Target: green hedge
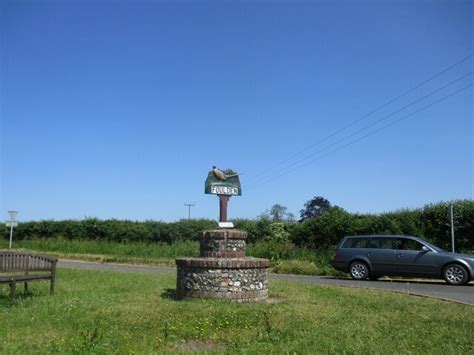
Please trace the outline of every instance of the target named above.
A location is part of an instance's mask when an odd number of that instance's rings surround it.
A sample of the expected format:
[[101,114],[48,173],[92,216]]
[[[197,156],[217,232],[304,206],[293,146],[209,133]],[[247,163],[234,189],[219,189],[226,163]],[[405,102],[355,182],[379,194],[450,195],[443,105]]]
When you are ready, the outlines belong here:
[[[206,229],[211,229],[217,227],[217,222],[203,219],[197,220],[182,220],[178,222],[170,223],[151,221],[140,222],[125,220],[101,220],[94,218],[89,218],[82,220],[44,221],[35,221],[20,223],[15,230],[15,239],[50,238],[55,238],[59,237],[68,239],[91,240],[102,240],[116,242],[129,242],[133,241],[150,242],[159,242],[172,243],[179,240],[198,240],[199,232]],[[8,237],[7,229],[4,237]]]
[[[412,210],[403,210],[380,214],[352,214],[338,207],[333,207],[320,216],[301,223],[285,223],[282,231],[281,221],[277,226],[268,219],[234,219],[235,227],[248,231],[248,241],[251,243],[259,241],[277,241],[281,234],[289,235],[289,241],[296,245],[316,249],[332,247],[345,235],[377,234],[403,234],[420,236],[450,251],[449,201],[424,206],[423,208]],[[152,221],[139,222],[124,220],[99,220],[95,218],[82,220],[44,221],[21,222],[15,230],[15,239],[45,238],[58,237],[70,239],[104,240],[118,242],[128,242],[132,241],[172,243],[179,240],[197,240],[201,230],[216,228],[216,221],[203,219],[197,220],[183,220],[171,223]],[[474,200],[460,200],[452,202],[454,206],[455,230],[457,251],[474,251]],[[5,227],[5,238],[8,238],[8,229]]]
[[[451,202],[442,202],[440,203],[427,205],[422,208],[414,210],[403,210],[375,215],[367,214],[351,214],[338,207],[333,207],[320,217],[303,222],[290,227],[293,242],[298,245],[305,245],[312,248],[335,246],[341,238],[346,235],[381,234],[401,234],[419,236],[447,250],[451,250],[451,236],[449,206]],[[456,250],[463,251],[474,251],[474,200],[468,200],[452,201],[454,205],[454,215]]]

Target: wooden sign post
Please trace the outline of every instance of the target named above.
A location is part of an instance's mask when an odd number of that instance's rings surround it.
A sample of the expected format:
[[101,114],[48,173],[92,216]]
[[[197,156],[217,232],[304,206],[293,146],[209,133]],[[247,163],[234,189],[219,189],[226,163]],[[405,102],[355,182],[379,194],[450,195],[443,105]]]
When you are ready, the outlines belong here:
[[227,222],[227,211],[228,203],[230,196],[228,195],[218,195],[219,199],[220,212],[219,215],[219,222]]

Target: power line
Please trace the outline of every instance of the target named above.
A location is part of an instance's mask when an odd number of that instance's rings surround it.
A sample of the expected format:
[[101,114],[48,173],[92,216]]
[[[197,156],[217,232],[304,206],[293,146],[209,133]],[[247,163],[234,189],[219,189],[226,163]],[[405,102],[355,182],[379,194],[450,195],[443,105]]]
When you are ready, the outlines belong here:
[[446,95],[439,99],[419,109],[401,118],[391,122],[383,126],[356,139],[351,141],[344,145],[308,162],[304,163],[292,170],[271,178],[263,182],[259,185],[254,185],[246,189],[251,189],[262,185],[268,183],[293,171],[303,167],[314,162],[323,158],[331,154],[341,150],[370,136],[374,135],[380,131],[389,127],[418,113],[457,94],[473,86],[474,84],[470,84],[450,94]]
[[336,141],[331,144],[316,151],[303,157],[284,167],[265,177],[258,179],[250,186],[255,185],[272,177],[272,175],[275,175],[289,169],[322,152],[356,135],[361,132],[366,130],[395,115],[401,112],[407,108],[435,94],[474,73],[471,71],[433,91],[413,101],[399,109],[363,127],[347,136],[344,137]]
[[[470,54],[462,59],[428,78],[394,98],[376,108],[352,122],[335,131],[318,141],[295,153],[286,159],[281,161],[268,169],[263,170],[256,174],[251,176],[251,179],[267,173],[275,169],[303,153],[324,142],[341,132],[353,126],[364,119],[386,107],[394,102],[419,88],[429,82],[468,60],[474,57],[474,54]],[[469,85],[434,102],[410,114],[367,134],[321,156],[308,162],[296,167],[293,171],[325,157],[378,132],[425,109],[454,95],[457,93],[466,89],[473,85]],[[268,175],[262,183],[256,186],[260,186],[274,180],[291,172],[291,170],[276,176],[271,176],[294,165],[294,163],[286,167]],[[351,137],[360,132],[374,125],[389,117],[386,117],[373,123],[342,139],[333,144],[322,149],[323,151],[346,139]],[[454,83],[452,82],[409,104],[392,114],[388,115],[390,117],[406,108]],[[320,151],[306,156],[303,160],[320,153]],[[455,80],[456,81],[473,73],[471,72]],[[252,189],[256,187],[252,184],[246,189]],[[199,199],[201,202],[204,198]],[[296,162],[301,161],[301,159]]]
[[320,140],[293,154],[289,157],[281,161],[269,168],[261,171],[254,175],[250,177],[252,179],[265,174],[275,169],[296,157],[301,154],[307,151],[324,142],[330,138],[347,129],[353,126],[364,119],[386,107],[401,98],[412,92],[420,87],[445,73],[450,70],[461,64],[474,56],[474,54],[471,54],[457,62],[442,70],[427,79],[426,79],[415,86],[407,90],[401,94],[372,110],[366,114],[353,121],[339,129],[324,137]]

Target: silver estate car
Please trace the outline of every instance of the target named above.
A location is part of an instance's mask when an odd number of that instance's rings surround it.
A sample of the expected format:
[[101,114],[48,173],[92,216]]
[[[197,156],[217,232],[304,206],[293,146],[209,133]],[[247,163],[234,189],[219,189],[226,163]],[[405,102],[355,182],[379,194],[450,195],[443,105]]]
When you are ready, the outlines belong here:
[[450,285],[462,285],[474,279],[474,256],[470,255],[453,253],[445,251],[420,238],[411,236],[391,235],[369,235],[365,236],[348,236],[342,239],[330,264],[336,269],[345,272],[349,272],[353,279],[362,280],[369,278],[376,279],[382,276],[401,276],[444,279]]

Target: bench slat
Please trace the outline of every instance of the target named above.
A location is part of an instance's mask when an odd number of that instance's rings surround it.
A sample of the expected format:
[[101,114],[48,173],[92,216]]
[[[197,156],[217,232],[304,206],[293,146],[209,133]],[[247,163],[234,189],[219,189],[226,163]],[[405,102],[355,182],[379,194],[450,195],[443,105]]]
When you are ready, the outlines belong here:
[[22,272],[29,271],[50,271],[53,269],[53,265],[48,265],[45,267],[33,267],[31,266],[27,267],[17,266],[13,268],[10,268],[0,269],[0,273],[9,272],[13,270],[17,270],[19,272],[24,271]]
[[26,281],[45,280],[49,280],[53,277],[50,275],[16,275],[18,276],[4,277],[0,277],[0,283],[9,283],[13,281],[21,282]]
[[19,269],[0,270],[0,274],[10,273],[17,272],[17,273],[24,272],[51,272],[52,270],[52,268],[46,268],[48,269],[41,268],[33,269],[35,268],[30,268],[26,270],[22,268],[17,268]]
[[29,254],[23,254],[10,252],[6,252],[0,251],[0,272],[13,269],[18,270],[50,270],[56,265],[57,259],[44,256],[40,255]]

